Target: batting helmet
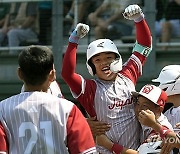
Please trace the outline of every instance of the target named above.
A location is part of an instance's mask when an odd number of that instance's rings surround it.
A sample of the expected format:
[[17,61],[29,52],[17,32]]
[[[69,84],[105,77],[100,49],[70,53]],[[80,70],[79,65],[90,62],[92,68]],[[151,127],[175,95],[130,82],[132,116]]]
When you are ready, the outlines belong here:
[[166,92],[168,96],[178,94],[180,94],[180,65],[167,65],[169,66],[165,66],[161,71],[157,79],[153,79],[152,81],[154,82],[158,82],[160,83],[159,87],[165,91],[166,91]]
[[118,58],[120,63],[121,63],[121,68],[122,66],[122,62],[121,55],[120,55],[116,46],[110,39],[100,39],[96,40],[90,43],[87,49],[87,60],[86,62],[87,68],[89,72],[92,76],[96,74],[96,70],[94,64],[92,64],[91,59],[91,58],[97,54],[104,52],[111,52],[115,53],[117,58]]

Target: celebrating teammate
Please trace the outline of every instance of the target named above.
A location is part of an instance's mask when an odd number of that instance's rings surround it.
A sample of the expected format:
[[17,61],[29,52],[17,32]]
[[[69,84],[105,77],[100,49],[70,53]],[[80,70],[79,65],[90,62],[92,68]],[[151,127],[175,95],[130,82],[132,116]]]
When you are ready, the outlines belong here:
[[[164,143],[164,145],[162,149],[162,154],[166,154],[167,153],[172,149],[176,147],[176,148],[180,148],[180,108],[180,65],[167,65],[169,66],[165,66],[161,71],[158,78],[151,81],[155,82],[159,82],[160,84],[159,86],[160,88],[165,90],[168,96],[168,98],[167,102],[173,103],[173,107],[166,111],[165,114],[169,121],[172,125],[174,129],[174,130],[177,134],[177,138],[174,140],[175,142],[168,143],[168,142]],[[180,153],[179,149],[173,149],[174,153]],[[179,132],[179,136],[178,134]]]
[[53,56],[52,51],[48,48],[44,46],[29,46],[24,49],[20,54],[18,60],[19,66],[18,71],[18,75],[20,79],[24,82],[24,91],[17,95],[15,95],[0,102],[0,120],[2,129],[0,131],[6,133],[8,139],[6,139],[4,135],[4,140],[7,140],[8,144],[9,148],[3,143],[0,145],[4,145],[0,151],[5,153],[7,152],[11,154],[20,154],[24,153],[28,154],[33,153],[45,153],[50,154],[71,153],[75,154],[80,153],[92,153],[96,152],[95,144],[92,135],[91,131],[84,117],[76,106],[71,102],[63,98],[59,98],[51,94],[47,93],[48,88],[55,78],[55,73]]
[[[86,110],[91,117],[97,116],[97,120],[107,123],[111,125],[111,129],[105,133],[114,143],[119,143],[126,147],[136,149],[139,147],[139,125],[134,112],[134,104],[132,100],[132,96],[131,92],[135,90],[135,86],[137,81],[139,77],[142,73],[142,67],[145,61],[151,50],[151,36],[150,31],[147,25],[142,12],[141,8],[137,5],[129,5],[125,10],[124,15],[125,19],[134,20],[136,27],[136,37],[137,41],[134,46],[132,55],[126,63],[122,67],[122,61],[121,56],[115,44],[111,40],[107,39],[102,39],[96,40],[90,43],[87,49],[87,67],[91,75],[95,75],[97,78],[93,80],[85,79],[80,75],[75,72],[76,64],[76,53],[79,39],[83,37],[87,34],[89,30],[89,26],[84,24],[78,24],[75,29],[72,33],[69,38],[69,43],[64,57],[62,71],[62,76],[65,81],[69,86],[71,90],[74,97],[78,99],[78,100]],[[99,153],[109,153],[110,151],[103,147],[97,146]],[[114,149],[119,144],[114,144]]]
[[[156,140],[156,142],[155,143],[153,139],[154,135],[159,136],[159,140],[163,140],[167,137],[174,135],[172,126],[162,112],[167,99],[167,96],[165,92],[158,87],[157,87],[153,85],[146,85],[140,90],[139,94],[138,92],[133,92],[133,95],[138,98],[137,99],[136,107],[135,108],[136,114],[142,126],[142,130],[141,134],[142,136],[141,140],[142,145],[139,147],[138,151],[131,149],[126,148],[122,146],[121,148],[122,150],[120,151],[117,149],[116,153],[127,154],[136,154],[155,153],[159,153],[161,149],[157,147],[160,146],[161,142]],[[97,137],[97,143],[104,146],[110,150],[112,149],[113,145],[112,141],[108,140],[106,136],[102,135]]]

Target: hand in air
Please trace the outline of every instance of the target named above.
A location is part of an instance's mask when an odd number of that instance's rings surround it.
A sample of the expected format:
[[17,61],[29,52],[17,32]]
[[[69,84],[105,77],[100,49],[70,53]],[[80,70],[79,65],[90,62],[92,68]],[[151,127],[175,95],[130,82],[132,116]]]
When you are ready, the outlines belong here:
[[125,10],[123,14],[124,18],[128,19],[129,20],[134,20],[136,22],[140,22],[144,17],[144,15],[141,9],[138,5],[134,4],[135,5],[129,5]]
[[69,38],[69,42],[78,44],[80,38],[83,38],[89,31],[89,26],[85,24],[79,23],[78,23],[76,27],[72,33],[71,34]]
[[83,38],[89,31],[89,26],[85,24],[79,23],[78,23],[75,29],[76,32],[77,30],[77,36],[81,38]]

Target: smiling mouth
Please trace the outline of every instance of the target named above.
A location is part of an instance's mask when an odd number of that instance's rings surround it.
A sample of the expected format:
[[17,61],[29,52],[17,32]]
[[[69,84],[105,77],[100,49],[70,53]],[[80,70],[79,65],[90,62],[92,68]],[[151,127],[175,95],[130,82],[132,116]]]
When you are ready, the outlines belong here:
[[110,68],[109,66],[108,66],[103,68],[102,67],[102,71],[107,74],[108,72],[109,74]]

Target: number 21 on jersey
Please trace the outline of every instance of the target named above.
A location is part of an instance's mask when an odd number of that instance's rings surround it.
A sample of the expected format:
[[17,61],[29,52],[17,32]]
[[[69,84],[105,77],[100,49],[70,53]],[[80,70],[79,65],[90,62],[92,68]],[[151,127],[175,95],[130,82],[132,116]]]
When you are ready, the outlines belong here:
[[[31,154],[34,147],[38,140],[38,131],[39,131],[37,127],[38,126],[36,126],[31,122],[24,122],[20,125],[19,130],[19,137],[26,137],[25,132],[28,130],[30,130],[31,134],[31,136],[25,149],[24,154]],[[53,150],[54,145],[53,144],[52,129],[52,125],[51,121],[41,121],[40,124],[40,129],[42,129],[44,133],[44,137],[47,150],[47,154],[54,154],[54,148]]]

